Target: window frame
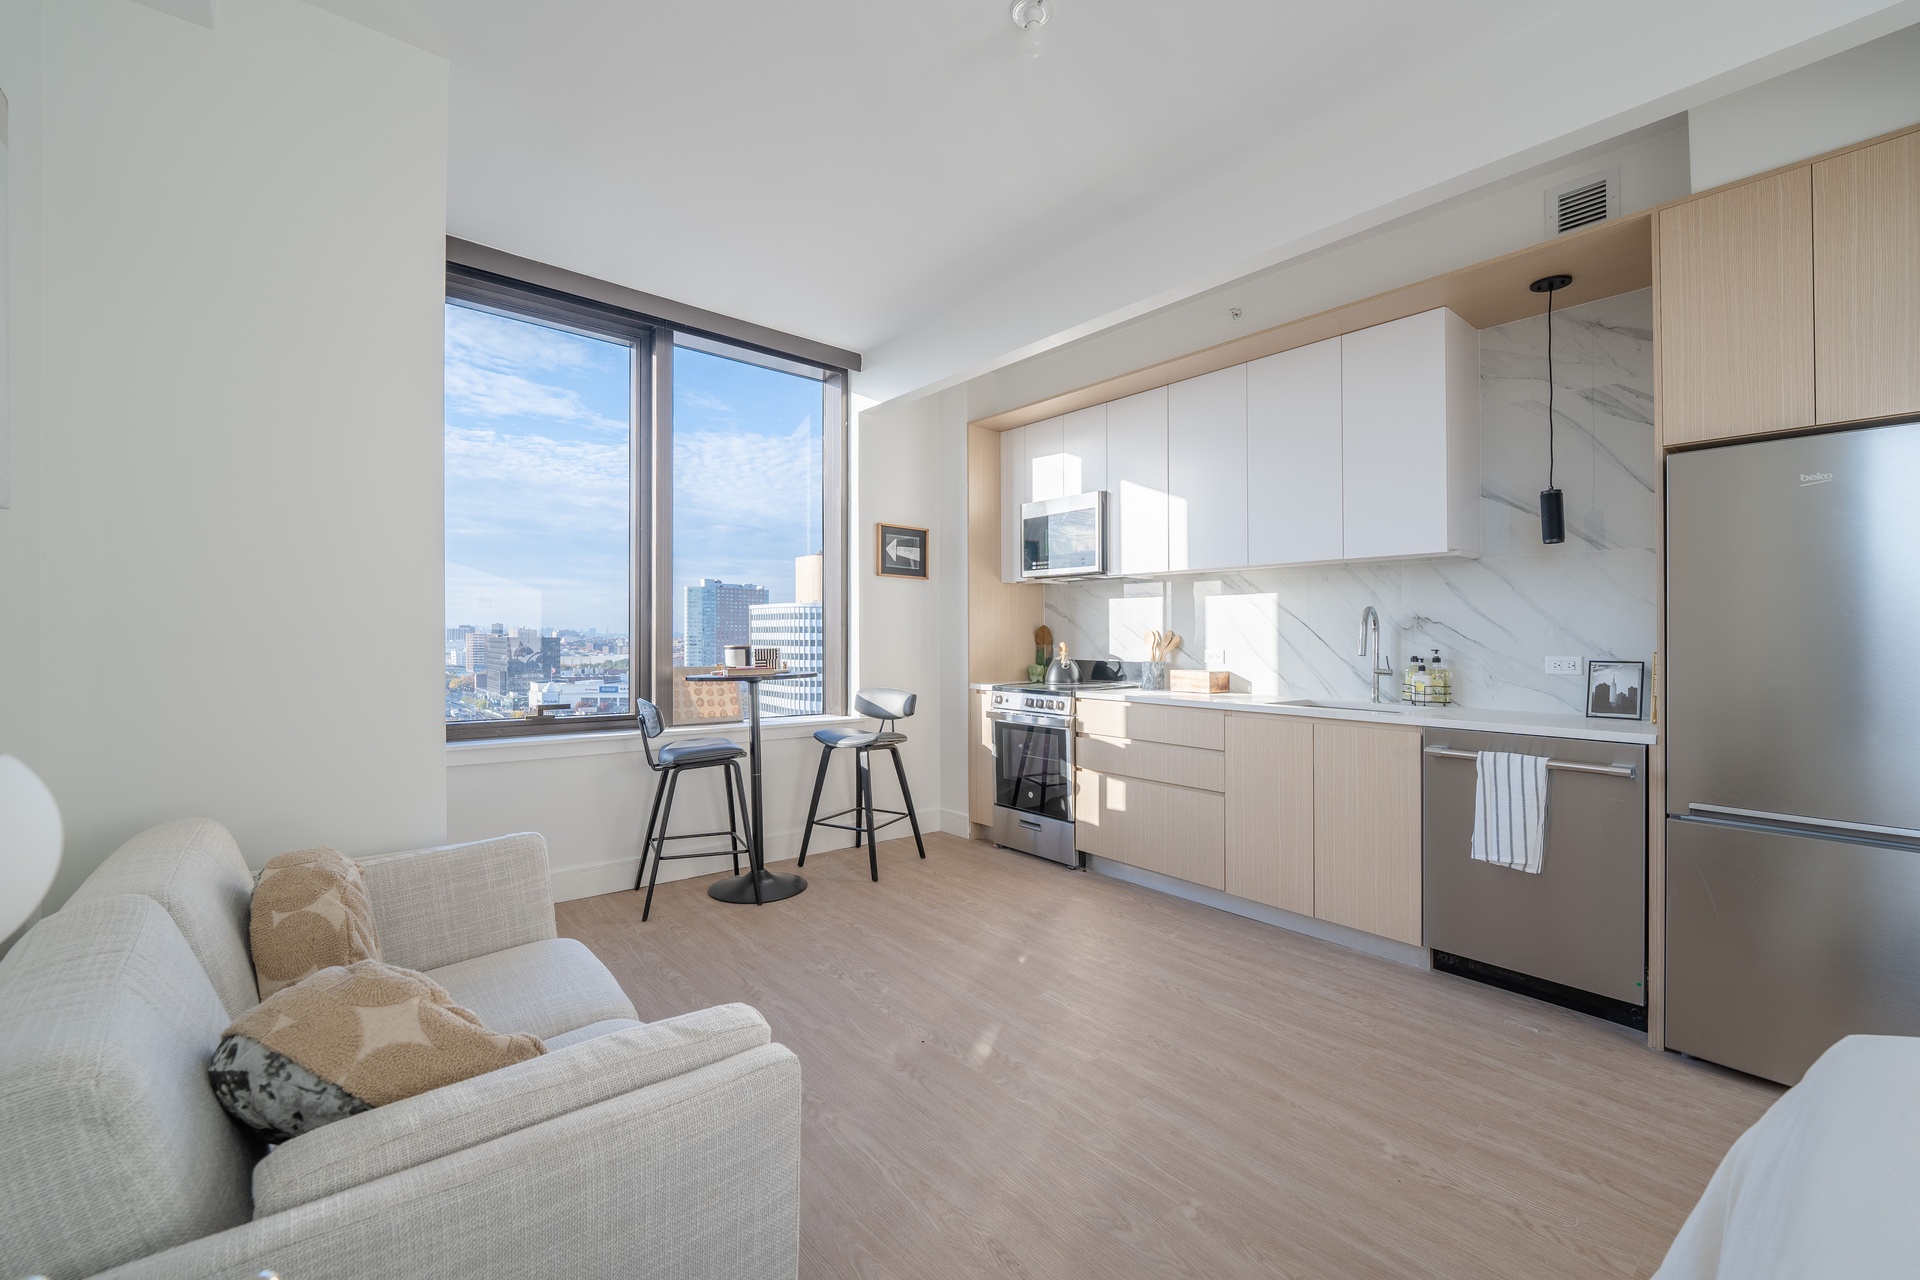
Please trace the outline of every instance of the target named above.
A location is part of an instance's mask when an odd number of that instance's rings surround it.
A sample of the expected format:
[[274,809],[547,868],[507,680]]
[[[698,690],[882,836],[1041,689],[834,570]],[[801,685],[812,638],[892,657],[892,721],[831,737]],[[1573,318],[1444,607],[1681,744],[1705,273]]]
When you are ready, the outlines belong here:
[[[743,360],[777,369],[786,364],[818,372],[822,388],[823,714],[841,716],[847,707],[849,606],[848,595],[848,467],[849,401],[846,369],[508,277],[450,260],[446,270],[446,301],[630,345],[629,554],[629,713],[614,715],[492,721],[443,721],[448,743],[519,737],[631,731],[640,726],[630,700],[642,697],[661,707],[664,719],[672,723],[673,413],[673,355],[676,334],[696,339],[693,349],[731,348]],[[697,721],[707,727],[744,723],[744,719]]]

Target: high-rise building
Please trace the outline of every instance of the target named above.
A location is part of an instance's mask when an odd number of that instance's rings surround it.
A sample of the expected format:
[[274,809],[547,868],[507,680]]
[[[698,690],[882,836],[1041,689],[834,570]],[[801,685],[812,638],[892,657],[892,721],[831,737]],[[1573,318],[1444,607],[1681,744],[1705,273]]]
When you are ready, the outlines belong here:
[[504,633],[504,628],[487,633],[473,632],[466,637],[466,670],[475,677],[475,689],[497,696],[505,692],[508,669],[510,639]]
[[700,583],[685,587],[685,664],[691,666],[706,666],[721,663],[726,646],[749,644],[751,630],[750,608],[767,603],[769,596],[767,588],[751,584],[729,584],[716,579],[702,579]]
[[[809,602],[760,604],[750,608],[750,643],[755,647],[779,648],[780,658],[792,671],[822,672],[824,662],[824,605],[818,599]],[[769,715],[794,715],[817,714],[824,710],[823,681],[818,680],[767,682],[761,688],[763,712]]]
[[538,643],[539,663],[542,675],[550,681],[561,668],[561,652],[562,640],[556,635],[541,636]]

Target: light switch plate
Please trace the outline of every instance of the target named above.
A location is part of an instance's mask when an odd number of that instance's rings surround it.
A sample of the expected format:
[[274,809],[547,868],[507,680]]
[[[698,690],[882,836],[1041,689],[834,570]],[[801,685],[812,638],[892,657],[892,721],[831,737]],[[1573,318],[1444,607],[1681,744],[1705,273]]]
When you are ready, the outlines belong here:
[[1204,661],[1209,668],[1224,666],[1226,662],[1226,654],[1224,649],[1206,649],[1204,653]]
[[1545,660],[1545,673],[1551,675],[1579,675],[1582,669],[1583,661],[1580,657],[1558,656],[1547,656]]

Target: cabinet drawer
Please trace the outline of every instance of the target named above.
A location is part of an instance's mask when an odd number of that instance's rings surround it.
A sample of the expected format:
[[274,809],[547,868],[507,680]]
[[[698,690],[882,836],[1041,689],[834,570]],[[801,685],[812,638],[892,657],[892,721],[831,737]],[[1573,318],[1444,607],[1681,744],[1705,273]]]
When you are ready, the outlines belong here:
[[1217,792],[1224,791],[1223,753],[1157,742],[1083,735],[1076,741],[1077,763],[1097,772],[1151,780],[1184,787]]
[[1155,704],[1083,699],[1077,702],[1078,731],[1083,734],[1221,751],[1224,744],[1224,712],[1208,709],[1192,709]]
[[1224,887],[1224,798],[1218,793],[1194,790],[1080,768],[1076,773],[1076,843],[1085,852],[1216,889]]

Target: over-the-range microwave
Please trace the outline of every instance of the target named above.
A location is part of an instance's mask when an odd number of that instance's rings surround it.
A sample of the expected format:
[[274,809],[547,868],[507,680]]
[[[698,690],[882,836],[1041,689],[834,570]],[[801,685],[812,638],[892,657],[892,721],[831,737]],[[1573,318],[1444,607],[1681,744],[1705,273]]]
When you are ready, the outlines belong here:
[[1094,576],[1107,572],[1106,537],[1106,492],[1098,491],[1026,503],[1021,507],[1021,577],[1034,579]]

